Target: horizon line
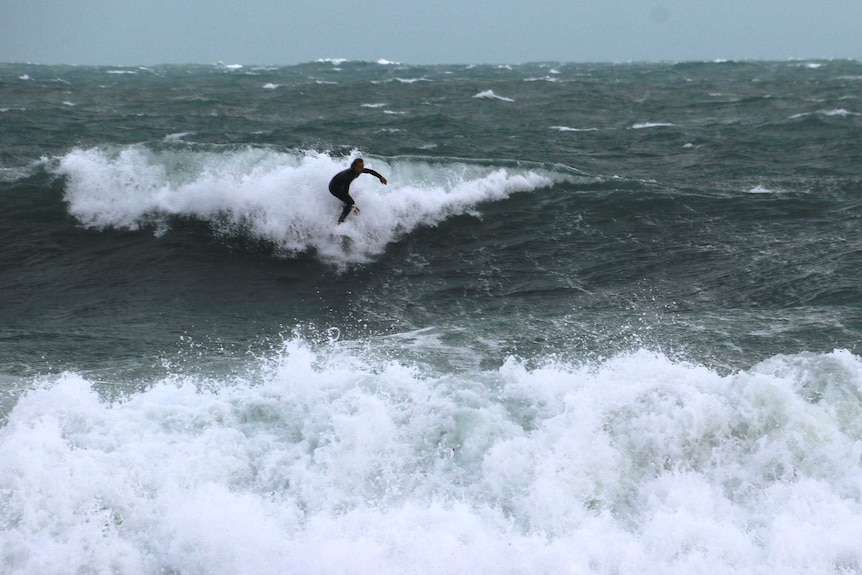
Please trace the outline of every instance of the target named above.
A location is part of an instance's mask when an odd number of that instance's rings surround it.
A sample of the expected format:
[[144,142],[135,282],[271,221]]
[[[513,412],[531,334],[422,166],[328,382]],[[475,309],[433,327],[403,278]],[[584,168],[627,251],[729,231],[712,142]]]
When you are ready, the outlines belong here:
[[432,67],[441,66],[492,66],[496,67],[542,65],[623,65],[646,64],[682,64],[695,63],[712,64],[757,62],[764,63],[777,63],[814,61],[825,62],[839,61],[862,62],[862,58],[848,57],[788,57],[783,59],[767,58],[724,58],[702,59],[584,60],[532,60],[517,62],[457,62],[423,63],[402,62],[381,58],[374,60],[365,59],[335,58],[328,57],[286,64],[282,63],[227,63],[221,60],[214,62],[164,62],[152,64],[138,63],[75,63],[61,62],[47,63],[31,61],[0,61],[0,65],[60,66],[75,67],[88,67],[149,68],[179,66],[219,66],[227,68],[282,68],[315,64],[331,64],[335,66],[346,64],[372,64],[386,66]]

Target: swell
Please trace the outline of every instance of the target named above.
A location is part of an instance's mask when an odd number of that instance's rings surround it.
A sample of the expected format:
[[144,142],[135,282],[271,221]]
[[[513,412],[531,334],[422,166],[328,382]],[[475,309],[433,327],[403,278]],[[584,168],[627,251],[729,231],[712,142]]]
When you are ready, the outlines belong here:
[[[853,267],[859,263],[860,243],[850,231],[862,210],[851,183],[825,181],[812,190],[785,190],[780,181],[748,190],[680,188],[653,181],[591,177],[563,166],[406,156],[372,159],[391,180],[385,189],[370,178],[353,192],[365,211],[339,230],[332,224],[339,205],[324,191],[326,180],[342,159],[325,155],[246,149],[202,153],[166,145],[140,167],[123,155],[134,148],[121,148],[115,157],[91,150],[82,153],[91,163],[70,168],[91,178],[84,184],[57,177],[58,164],[6,188],[6,262],[33,263],[36,276],[52,261],[78,261],[84,268],[113,252],[120,261],[136,250],[157,250],[162,261],[202,262],[227,252],[275,267],[294,261],[301,269],[315,261],[335,271],[375,262],[387,269],[403,269],[411,257],[431,262],[431,272],[468,287],[481,282],[489,293],[518,293],[519,285],[537,282],[540,290],[574,287],[588,306],[627,301],[623,294],[644,289],[636,284],[647,284],[676,306],[770,307],[848,303],[858,294]],[[237,178],[223,170],[212,175],[206,166],[227,161],[242,167]],[[70,187],[105,187],[103,196],[70,197]],[[294,182],[310,182],[299,198],[281,194]],[[147,185],[156,203],[136,204]],[[181,190],[179,199],[170,198],[171,186]],[[70,214],[64,211],[59,195],[65,194]],[[256,188],[268,186],[268,193],[258,194]]]

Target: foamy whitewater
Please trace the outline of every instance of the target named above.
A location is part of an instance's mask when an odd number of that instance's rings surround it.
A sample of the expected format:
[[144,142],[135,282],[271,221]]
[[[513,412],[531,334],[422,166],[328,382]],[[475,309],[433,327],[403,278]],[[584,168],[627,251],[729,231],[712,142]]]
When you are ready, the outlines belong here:
[[[862,574],[862,146],[861,64],[853,61],[732,62],[605,65],[424,66],[333,59],[286,67],[231,65],[99,68],[0,63],[0,574],[434,574]],[[362,175],[350,188],[361,213],[336,226],[342,205],[326,191],[329,179],[358,156],[389,181]]]
[[440,375],[336,346],[317,353],[298,341],[290,341],[254,373],[224,381],[173,376],[123,400],[105,403],[85,377],[69,373],[20,400],[3,431],[4,562],[8,572],[78,572],[310,573],[643,572],[853,572],[859,569],[860,514],[860,362],[846,351],[808,358],[777,358],[729,377],[643,351],[584,367],[554,364],[530,370],[512,359],[496,370]]
[[347,168],[351,161],[316,152],[280,153],[249,149],[226,153],[165,150],[154,153],[138,146],[110,152],[102,149],[75,150],[61,160],[55,172],[68,178],[67,198],[70,213],[87,227],[137,229],[150,224],[163,233],[171,217],[186,217],[208,222],[222,234],[247,234],[254,239],[268,241],[291,255],[313,250],[324,260],[343,264],[367,261],[383,252],[388,245],[422,225],[431,227],[451,216],[468,212],[476,203],[504,199],[512,193],[547,187],[564,176],[525,170],[516,171],[457,162],[441,167],[429,161],[397,161],[368,160],[368,166],[391,175],[393,186],[384,188],[365,178],[351,186],[351,195],[360,200],[368,214],[334,230],[330,219],[320,218],[321,213],[337,211],[340,201],[322,193],[334,173]]

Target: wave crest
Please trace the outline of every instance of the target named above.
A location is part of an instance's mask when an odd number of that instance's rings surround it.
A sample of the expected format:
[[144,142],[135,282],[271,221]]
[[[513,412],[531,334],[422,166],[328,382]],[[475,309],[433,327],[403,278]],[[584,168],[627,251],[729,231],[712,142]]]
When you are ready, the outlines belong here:
[[317,152],[283,152],[265,148],[198,150],[168,146],[156,150],[141,145],[115,149],[97,148],[73,150],[60,159],[54,172],[67,178],[65,197],[69,213],[85,226],[97,229],[111,228],[136,230],[153,226],[159,234],[166,231],[175,217],[192,218],[208,222],[216,233],[224,235],[247,235],[252,239],[270,242],[287,255],[312,252],[325,261],[340,263],[365,262],[382,253],[389,243],[421,226],[433,226],[451,216],[469,212],[478,203],[506,199],[510,194],[545,188],[570,176],[546,170],[450,160],[366,158],[366,165],[386,175],[390,185],[382,187],[373,177],[361,177],[351,185],[351,194],[364,211],[341,226],[334,225],[342,203],[327,192],[329,178],[349,165],[350,159]]

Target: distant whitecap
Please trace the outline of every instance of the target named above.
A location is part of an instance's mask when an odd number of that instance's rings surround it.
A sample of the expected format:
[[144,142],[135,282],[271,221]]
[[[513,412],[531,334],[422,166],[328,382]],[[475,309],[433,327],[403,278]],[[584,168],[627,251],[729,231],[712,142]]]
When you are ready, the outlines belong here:
[[194,134],[194,132],[180,132],[178,133],[170,134],[164,137],[164,142],[175,142],[180,141],[187,136]]
[[474,98],[485,99],[494,99],[507,102],[514,102],[514,100],[510,98],[496,95],[492,90],[487,90],[477,94],[473,96]]
[[776,193],[775,190],[772,190],[762,185],[758,185],[748,191],[748,193],[753,194],[772,194]]
[[589,132],[598,131],[598,128],[593,127],[591,128],[576,128],[558,125],[559,126],[551,126],[550,129],[556,130],[562,132]]
[[672,123],[660,122],[645,122],[643,123],[638,123],[631,126],[631,128],[636,130],[641,129],[645,129],[665,127],[672,127],[676,125]]

